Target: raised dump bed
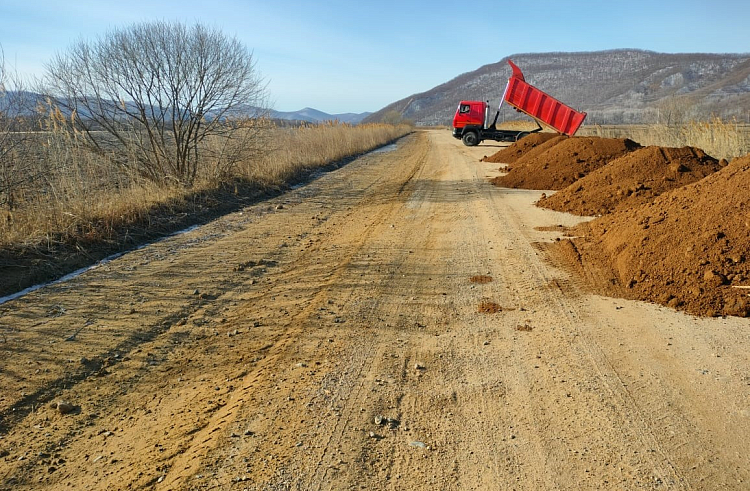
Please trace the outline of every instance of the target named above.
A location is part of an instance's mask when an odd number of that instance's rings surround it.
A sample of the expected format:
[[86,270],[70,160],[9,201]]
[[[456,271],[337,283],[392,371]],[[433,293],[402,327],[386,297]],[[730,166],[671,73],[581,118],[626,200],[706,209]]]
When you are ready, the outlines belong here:
[[566,135],[573,136],[586,118],[586,112],[579,112],[568,106],[541,90],[526,82],[522,72],[512,61],[507,60],[512,69],[512,75],[509,79],[503,96],[503,100],[520,112],[524,113],[538,121]]

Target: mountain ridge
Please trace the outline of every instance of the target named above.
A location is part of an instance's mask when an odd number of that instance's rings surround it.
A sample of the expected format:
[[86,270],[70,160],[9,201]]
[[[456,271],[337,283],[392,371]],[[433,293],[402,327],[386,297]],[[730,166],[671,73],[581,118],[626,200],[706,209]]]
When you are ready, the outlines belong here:
[[298,121],[304,121],[318,123],[328,121],[337,121],[350,124],[357,124],[373,113],[369,112],[359,113],[351,113],[329,114],[319,110],[310,107],[306,107],[300,110],[287,112],[272,110],[270,114],[273,119],[278,119]]
[[[269,114],[272,119],[318,123],[329,121],[336,121],[349,124],[358,124],[372,112],[331,114],[310,107],[306,107],[300,110],[287,112],[270,110]],[[0,113],[10,111],[17,116],[37,116],[37,108],[45,106],[45,96],[36,92],[26,91],[9,91],[0,93]],[[265,113],[265,109],[242,105],[230,112],[234,116],[252,116]]]
[[[674,54],[634,49],[616,49],[600,51],[531,53],[514,54],[460,75],[427,91],[411,95],[392,103],[367,117],[364,122],[376,121],[394,110],[419,125],[450,125],[459,101],[464,100],[489,100],[492,106],[498,105],[511,70],[506,60],[511,59],[523,70],[526,81],[576,109],[588,113],[586,124],[620,124],[651,123],[677,117],[703,119],[712,116],[750,122],[750,53],[682,53]],[[503,106],[501,120],[519,118],[511,108]]]

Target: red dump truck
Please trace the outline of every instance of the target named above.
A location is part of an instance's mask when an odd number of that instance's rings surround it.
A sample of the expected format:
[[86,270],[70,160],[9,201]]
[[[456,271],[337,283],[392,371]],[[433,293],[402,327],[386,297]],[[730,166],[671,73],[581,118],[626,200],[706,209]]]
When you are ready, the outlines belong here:
[[453,136],[468,146],[474,146],[486,140],[513,142],[531,133],[540,131],[542,127],[540,123],[566,135],[574,135],[586,117],[586,113],[576,111],[537,88],[526,82],[522,72],[512,61],[508,60],[512,73],[505,89],[501,103],[506,102],[518,111],[526,114],[536,120],[538,128],[531,131],[500,130],[496,128],[499,108],[491,125],[487,126],[489,105],[486,101],[461,101],[457,109],[453,122]]

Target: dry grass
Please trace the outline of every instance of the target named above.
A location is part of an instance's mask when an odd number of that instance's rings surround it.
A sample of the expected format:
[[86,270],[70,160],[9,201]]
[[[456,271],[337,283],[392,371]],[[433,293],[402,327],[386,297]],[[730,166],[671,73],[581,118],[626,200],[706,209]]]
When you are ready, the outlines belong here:
[[272,187],[281,186],[298,178],[300,174],[322,167],[334,162],[358,155],[378,147],[411,131],[411,127],[404,125],[371,124],[355,126],[329,123],[324,125],[309,125],[296,128],[275,128],[269,136],[267,145],[270,151],[264,153],[256,160],[239,167],[238,171],[246,179]]
[[[101,243],[114,244],[129,240],[128,228],[132,226],[144,230],[157,215],[188,214],[196,207],[206,207],[206,196],[240,182],[244,190],[255,190],[256,194],[270,188],[281,189],[307,172],[373,149],[412,131],[408,126],[327,124],[292,128],[266,128],[256,141],[262,144],[250,159],[230,162],[231,149],[213,154],[222,156],[209,165],[192,188],[158,186],[121,170],[103,156],[91,155],[63,133],[48,128],[34,136],[25,159],[33,162],[33,174],[39,177],[16,189],[13,210],[5,205],[0,216],[0,249],[21,249],[34,248],[54,250],[57,243],[77,246]],[[171,218],[162,216],[163,220],[168,222]]]
[[699,148],[715,158],[730,160],[750,153],[750,125],[733,122],[727,122],[715,118],[709,121],[702,122],[692,121],[685,124],[620,125],[614,126],[603,126],[599,125],[585,126],[576,134],[580,136],[595,136],[615,138],[629,138],[643,145],[649,145],[669,147],[679,147],[690,146]]

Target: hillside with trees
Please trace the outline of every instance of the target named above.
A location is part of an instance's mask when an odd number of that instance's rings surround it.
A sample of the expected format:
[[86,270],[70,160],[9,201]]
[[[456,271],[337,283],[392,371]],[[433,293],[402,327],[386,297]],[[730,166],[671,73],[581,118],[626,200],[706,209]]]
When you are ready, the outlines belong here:
[[[376,121],[393,110],[420,125],[450,124],[459,100],[489,100],[493,106],[500,102],[510,71],[507,60],[511,59],[523,70],[526,80],[574,108],[588,113],[586,123],[611,124],[662,123],[672,119],[706,119],[713,117],[750,122],[750,54],[669,54],[629,49],[592,52],[516,54],[462,75],[422,93],[412,95],[391,104],[370,116],[368,120]],[[501,113],[501,120],[518,118],[516,112],[506,106]]]

